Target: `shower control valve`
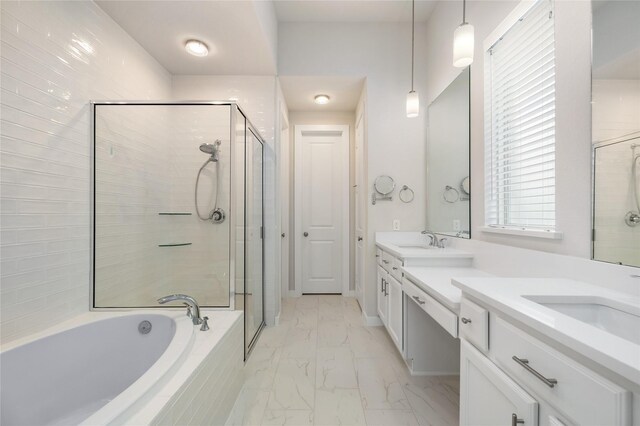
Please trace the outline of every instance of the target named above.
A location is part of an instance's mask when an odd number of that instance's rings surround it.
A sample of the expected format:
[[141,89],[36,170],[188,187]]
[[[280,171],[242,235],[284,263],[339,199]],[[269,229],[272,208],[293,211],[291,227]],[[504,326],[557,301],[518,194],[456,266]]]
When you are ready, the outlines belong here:
[[214,223],[218,224],[224,222],[224,221],[226,217],[224,210],[220,208],[215,208],[210,214],[210,219],[212,223]]

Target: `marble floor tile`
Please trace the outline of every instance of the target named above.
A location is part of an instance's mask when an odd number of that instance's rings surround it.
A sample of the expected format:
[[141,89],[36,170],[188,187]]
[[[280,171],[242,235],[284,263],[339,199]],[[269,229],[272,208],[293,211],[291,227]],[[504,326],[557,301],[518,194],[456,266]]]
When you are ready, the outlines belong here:
[[318,341],[317,339],[318,348],[331,347],[349,346],[349,341],[347,327],[342,321],[321,321],[318,326]]
[[441,377],[426,377],[414,379],[414,383],[406,383],[403,388],[409,402],[416,415],[418,421],[420,425],[455,425],[459,424],[459,382],[457,376],[445,376]]
[[315,385],[315,357],[306,359],[290,359],[284,358],[280,360],[267,406],[271,410],[308,410],[314,408]]
[[358,385],[354,363],[353,352],[347,347],[334,347],[332,348],[319,348],[317,353],[316,382],[316,389],[332,390],[337,388],[340,389],[357,389]]
[[418,426],[417,420],[412,410],[365,410],[365,417],[367,426]]
[[347,330],[350,344],[353,352],[356,357],[386,357],[391,349],[388,344],[388,343],[380,339],[381,334],[374,329],[382,327],[348,326]]
[[317,345],[317,329],[315,328],[306,329],[300,328],[290,328],[285,343],[282,348],[281,357],[284,358],[315,358]]
[[257,343],[256,342],[256,347],[268,347],[273,348],[282,347],[284,344],[288,334],[289,326],[286,324],[280,324],[282,325],[275,326],[265,327],[262,331]]
[[226,426],[249,426],[260,425],[262,420],[269,396],[269,391],[254,389],[243,387],[226,422]]
[[360,396],[357,389],[341,389],[327,390],[319,389],[316,393],[315,425],[327,426],[346,425],[366,425],[364,412],[360,401]]
[[393,369],[385,358],[356,358],[355,362],[358,382],[360,391],[362,398],[362,404],[365,409],[412,409],[408,401]]
[[262,422],[262,426],[312,426],[314,423],[314,412],[311,410],[266,410]]
[[280,356],[281,349],[262,346],[256,346],[245,364],[245,387],[259,389],[271,389],[276,372]]

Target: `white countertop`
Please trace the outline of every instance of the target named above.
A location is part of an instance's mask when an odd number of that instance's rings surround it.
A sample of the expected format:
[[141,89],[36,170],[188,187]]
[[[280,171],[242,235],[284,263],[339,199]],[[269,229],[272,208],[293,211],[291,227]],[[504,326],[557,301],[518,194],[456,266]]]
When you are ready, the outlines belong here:
[[458,287],[453,286],[451,281],[453,277],[489,277],[492,275],[477,269],[470,267],[436,267],[411,266],[401,268],[406,277],[419,287],[458,315],[459,312],[462,292]]
[[449,248],[411,248],[401,247],[406,244],[399,245],[389,242],[376,241],[376,245],[380,248],[396,257],[403,259],[416,258],[473,258],[473,254],[461,250]]
[[633,312],[640,313],[640,297],[613,291],[600,287],[568,279],[514,278],[467,278],[459,277],[452,280],[452,284],[471,296],[532,328],[560,344],[579,353],[636,384],[640,386],[640,345],[634,343],[603,330],[529,300],[524,296],[537,296],[553,302],[553,297],[582,297],[595,303],[605,298],[615,304],[622,305]]

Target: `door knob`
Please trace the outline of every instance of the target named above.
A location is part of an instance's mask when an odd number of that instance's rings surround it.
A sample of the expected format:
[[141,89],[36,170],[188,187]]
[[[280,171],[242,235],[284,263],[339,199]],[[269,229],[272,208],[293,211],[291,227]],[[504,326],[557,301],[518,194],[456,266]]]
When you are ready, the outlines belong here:
[[281,236],[281,238],[285,238],[285,233],[282,233]]
[[363,236],[362,238],[361,236],[357,238],[357,241],[363,241]]
[[304,232],[303,235],[304,237],[308,237],[309,233],[308,235],[308,232]]

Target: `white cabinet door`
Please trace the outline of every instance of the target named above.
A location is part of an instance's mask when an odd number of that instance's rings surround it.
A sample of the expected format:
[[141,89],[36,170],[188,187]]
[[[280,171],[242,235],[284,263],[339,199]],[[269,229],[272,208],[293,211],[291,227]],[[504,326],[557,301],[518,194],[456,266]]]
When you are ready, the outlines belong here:
[[377,301],[378,314],[380,319],[384,325],[387,325],[388,305],[388,296],[387,298],[388,286],[389,274],[385,270],[378,266],[377,283]]
[[403,296],[402,285],[393,277],[389,275],[388,294],[388,308],[387,327],[389,334],[401,353],[403,352]]
[[460,425],[484,426],[507,425],[522,426],[538,426],[538,403],[527,393],[488,359],[463,338],[461,342]]

